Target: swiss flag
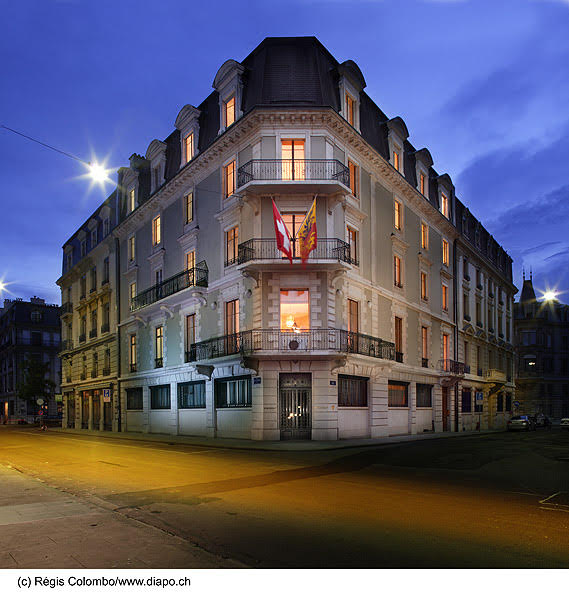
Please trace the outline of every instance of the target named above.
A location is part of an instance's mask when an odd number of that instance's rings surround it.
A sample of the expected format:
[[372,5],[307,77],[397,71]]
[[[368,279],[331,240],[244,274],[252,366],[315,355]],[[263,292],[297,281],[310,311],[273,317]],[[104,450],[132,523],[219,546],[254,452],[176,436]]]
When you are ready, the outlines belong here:
[[275,230],[277,249],[283,252],[289,259],[292,265],[292,246],[289,232],[275,203],[272,199],[274,224]]

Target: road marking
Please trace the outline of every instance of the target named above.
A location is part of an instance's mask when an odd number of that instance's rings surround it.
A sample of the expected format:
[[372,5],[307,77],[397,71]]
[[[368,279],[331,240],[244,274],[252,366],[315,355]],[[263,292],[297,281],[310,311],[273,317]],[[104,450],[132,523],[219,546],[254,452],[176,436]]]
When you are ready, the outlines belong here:
[[539,501],[540,504],[544,504],[545,503],[549,500],[562,493],[564,492],[557,492],[544,499]]

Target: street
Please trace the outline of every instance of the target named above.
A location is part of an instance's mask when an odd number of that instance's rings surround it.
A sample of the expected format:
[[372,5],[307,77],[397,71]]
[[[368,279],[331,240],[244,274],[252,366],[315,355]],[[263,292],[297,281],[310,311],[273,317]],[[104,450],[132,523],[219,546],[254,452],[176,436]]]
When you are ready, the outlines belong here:
[[[320,568],[568,567],[569,563],[569,435],[558,428],[526,433],[490,433],[365,447],[303,452],[225,448],[143,440],[129,440],[56,431],[40,432],[34,427],[0,427],[0,471],[10,477],[0,497],[0,551],[15,555],[0,557],[0,567],[24,567],[33,560],[17,554],[16,536],[37,530],[36,523],[47,519],[1,514],[8,507],[35,501],[33,497],[21,502],[22,491],[7,492],[17,476],[27,481],[38,480],[55,495],[71,497],[69,514],[56,509],[51,516],[52,527],[69,525],[80,514],[105,514],[109,525],[120,523],[122,540],[99,532],[100,548],[114,548],[113,557],[82,557],[78,564],[89,567],[124,567],[128,564],[158,568],[226,566]],[[140,546],[136,532],[144,530],[147,556],[144,564],[132,553]],[[62,558],[55,558],[52,567],[61,567]]]

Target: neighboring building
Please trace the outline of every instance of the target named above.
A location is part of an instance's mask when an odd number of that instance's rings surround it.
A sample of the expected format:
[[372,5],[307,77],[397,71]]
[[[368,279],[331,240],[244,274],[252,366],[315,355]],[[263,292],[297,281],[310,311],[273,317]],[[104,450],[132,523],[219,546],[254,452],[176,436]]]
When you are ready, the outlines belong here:
[[557,299],[537,301],[530,274],[530,279],[523,279],[523,286],[519,302],[514,304],[514,317],[515,339],[518,361],[516,382],[517,398],[520,403],[520,411],[531,414],[541,413],[556,419],[569,416],[569,305],[561,304]]
[[16,423],[21,420],[32,423],[39,414],[40,406],[36,403],[18,398],[18,389],[22,379],[22,373],[26,360],[36,360],[43,363],[49,363],[49,378],[54,384],[53,393],[46,403],[48,416],[56,416],[61,410],[61,402],[56,402],[56,397],[60,392],[60,362],[58,356],[60,340],[59,306],[48,304],[41,298],[33,297],[28,302],[18,298],[4,300],[4,306],[0,310],[0,418],[7,423]]
[[64,402],[63,427],[118,431],[120,423],[120,410],[117,397],[117,319],[116,315],[117,301],[115,242],[111,232],[116,223],[116,193],[113,193],[63,246],[63,274],[57,282],[62,292],[61,322],[62,326],[62,390]]
[[[456,328],[457,254],[473,253],[509,304],[516,289],[511,285],[511,261],[493,240],[482,248],[467,238],[462,219],[462,209],[449,176],[436,173],[428,149],[415,150],[402,118],[388,118],[363,91],[367,83],[357,65],[349,60],[340,65],[315,38],[267,38],[241,63],[229,59],[214,76],[213,91],[197,108],[187,104],[177,116],[172,133],[163,141],[152,140],[144,157],[132,154],[129,167],[120,169],[116,197],[119,220],[113,234],[117,238],[120,356],[119,367],[121,430],[264,439],[294,438],[335,439],[460,429],[474,426],[463,397],[458,411],[455,389],[483,387],[488,399],[491,378],[465,375]],[[292,265],[276,250],[271,198],[275,200],[293,237],[316,196],[318,245],[304,266],[297,257]],[[484,335],[477,338],[486,351],[492,338]],[[503,423],[492,414],[484,423]]]
[[517,291],[512,281],[512,260],[503,249],[461,202],[457,200],[457,225],[462,233],[457,242],[456,259],[456,273],[458,348],[459,359],[466,363],[466,375],[456,388],[460,412],[460,428],[475,429],[479,423],[482,428],[499,428],[504,426],[512,411],[515,398],[513,333],[513,297]]

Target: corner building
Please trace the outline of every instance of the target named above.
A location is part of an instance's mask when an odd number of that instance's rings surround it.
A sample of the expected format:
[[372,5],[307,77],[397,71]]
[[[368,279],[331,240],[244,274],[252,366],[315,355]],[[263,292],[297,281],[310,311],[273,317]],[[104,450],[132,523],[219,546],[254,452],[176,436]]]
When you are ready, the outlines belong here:
[[[132,154],[129,167],[119,170],[117,239],[120,276],[119,373],[122,430],[271,440],[288,439],[330,440],[457,429],[455,386],[465,379],[465,363],[460,361],[456,325],[455,246],[462,233],[456,224],[457,200],[450,176],[436,173],[428,149],[417,150],[409,143],[407,127],[400,117],[388,118],[364,92],[366,81],[354,61],[338,63],[315,38],[266,38],[242,63],[228,59],[214,76],[213,91],[199,106],[184,105],[168,138],[151,142],[145,155]],[[316,196],[318,245],[304,266],[298,257],[297,230]],[[293,237],[294,260],[292,266],[276,248],[271,199],[275,201]],[[510,260],[496,274],[506,275]],[[515,289],[503,282],[509,296]]]

